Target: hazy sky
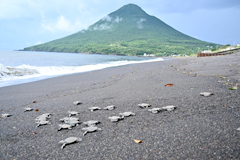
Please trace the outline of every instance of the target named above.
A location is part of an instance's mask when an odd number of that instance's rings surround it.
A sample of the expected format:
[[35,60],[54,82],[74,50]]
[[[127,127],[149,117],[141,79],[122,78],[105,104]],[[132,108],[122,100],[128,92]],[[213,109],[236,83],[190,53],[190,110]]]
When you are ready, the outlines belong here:
[[2,51],[23,49],[24,48],[33,45],[43,43],[67,36],[84,29],[96,22],[108,14],[115,11],[125,5],[131,3],[135,4],[141,7],[145,12],[158,18],[179,31],[188,35],[199,39],[205,41],[221,44],[235,44],[240,43],[240,0],[134,0],[130,1],[126,0],[60,0],[0,0],[0,50]]

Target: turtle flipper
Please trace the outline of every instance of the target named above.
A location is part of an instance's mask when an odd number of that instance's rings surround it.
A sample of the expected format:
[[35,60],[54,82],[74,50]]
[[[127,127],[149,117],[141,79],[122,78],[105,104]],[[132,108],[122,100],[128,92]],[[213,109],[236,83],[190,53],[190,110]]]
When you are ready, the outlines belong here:
[[64,143],[61,147],[62,150],[65,146],[67,144],[65,143]]
[[83,134],[83,136],[87,134],[88,131],[85,131]]

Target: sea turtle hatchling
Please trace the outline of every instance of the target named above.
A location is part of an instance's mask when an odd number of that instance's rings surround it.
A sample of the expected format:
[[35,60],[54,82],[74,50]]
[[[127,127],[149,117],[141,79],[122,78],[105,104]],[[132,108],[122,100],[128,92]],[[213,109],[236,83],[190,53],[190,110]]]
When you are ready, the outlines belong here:
[[115,109],[115,106],[114,105],[111,105],[106,107],[102,108],[105,110],[111,110]]
[[117,122],[118,120],[122,120],[123,118],[124,117],[116,116],[111,116],[113,117],[108,117],[111,121],[112,122]]
[[83,136],[87,134],[89,131],[89,133],[92,132],[99,130],[100,130],[102,129],[95,126],[88,126],[90,127],[83,128],[81,129],[85,131],[83,134]]
[[211,95],[213,95],[213,93],[207,92],[203,92],[199,94],[202,96],[203,96],[207,97]]
[[58,131],[60,131],[62,129],[72,129],[72,126],[69,124],[59,124],[59,128]]
[[169,106],[163,107],[161,108],[168,111],[173,111],[176,107],[172,105]]
[[99,107],[91,107],[89,108],[91,112],[95,111],[96,110],[101,110],[101,108]]
[[70,118],[72,115],[78,115],[80,113],[76,111],[68,111],[69,115]]
[[89,120],[91,121],[84,122],[82,123],[88,126],[94,126],[99,123],[101,123],[99,121],[95,120]]
[[67,123],[69,121],[74,121],[72,120],[76,121],[79,121],[79,118],[75,117],[65,117],[59,120],[59,121]]
[[63,144],[61,147],[62,150],[67,144],[71,144],[76,142],[80,142],[83,140],[80,138],[74,137],[71,137],[67,138],[64,140],[62,140],[58,143]]
[[73,127],[74,126],[78,126],[81,122],[77,120],[71,120],[69,121],[65,121],[65,123],[71,125]]
[[156,114],[163,109],[161,108],[151,108],[153,109],[149,109],[148,111],[153,113]]
[[31,108],[25,108],[24,112],[30,111],[34,110]]
[[1,115],[3,116],[1,117],[6,118],[11,116],[11,115],[7,113]]
[[36,123],[40,121],[46,121],[47,119],[47,118],[43,116],[40,116],[36,118],[35,121]]
[[127,117],[132,115],[133,116],[137,115],[136,114],[132,112],[122,112],[124,113],[119,113],[120,116],[122,116],[122,118]]
[[51,118],[51,115],[53,114],[49,113],[45,113],[40,116],[45,116],[47,118]]
[[39,121],[35,123],[39,124],[35,127],[38,127],[42,125],[52,124],[48,121]]
[[147,108],[151,106],[151,105],[146,103],[142,103],[137,105],[141,108]]
[[80,101],[76,101],[72,103],[75,105],[79,105],[83,103]]
[[46,113],[41,115],[37,117],[36,117],[35,121],[37,122],[41,121],[45,121],[52,116],[51,115],[50,113]]

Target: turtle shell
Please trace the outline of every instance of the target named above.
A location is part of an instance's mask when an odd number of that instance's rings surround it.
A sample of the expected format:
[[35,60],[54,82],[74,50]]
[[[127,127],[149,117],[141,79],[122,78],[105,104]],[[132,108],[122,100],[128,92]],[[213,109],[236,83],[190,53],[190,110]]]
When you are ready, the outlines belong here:
[[68,124],[67,124],[59,124],[59,127],[64,128],[68,128],[72,126]]
[[67,138],[64,140],[66,144],[67,143],[71,143],[75,142],[80,138],[74,137],[70,137],[68,138]]
[[95,120],[91,120],[83,123],[86,125],[93,125],[98,123],[100,122]]
[[96,131],[98,128],[98,127],[90,126],[86,128],[84,128],[82,129],[90,132]]
[[73,114],[78,114],[78,112],[76,111],[68,111],[68,113]]

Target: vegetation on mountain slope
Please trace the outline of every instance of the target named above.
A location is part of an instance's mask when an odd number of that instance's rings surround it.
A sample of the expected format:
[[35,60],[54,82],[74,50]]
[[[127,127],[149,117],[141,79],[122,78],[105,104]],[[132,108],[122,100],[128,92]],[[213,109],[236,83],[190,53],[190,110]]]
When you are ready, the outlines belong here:
[[155,17],[149,15],[136,5],[132,4],[129,4],[124,6],[116,11],[111,13],[92,25],[87,29],[63,38],[39,45],[32,46],[23,49],[27,51],[39,51],[62,52],[83,52],[94,53],[109,54],[134,55],[153,54],[157,56],[167,56],[173,54],[190,54],[199,52],[199,51],[207,48],[207,46],[211,46],[214,48],[216,44],[201,41],[186,35],[176,30]]

